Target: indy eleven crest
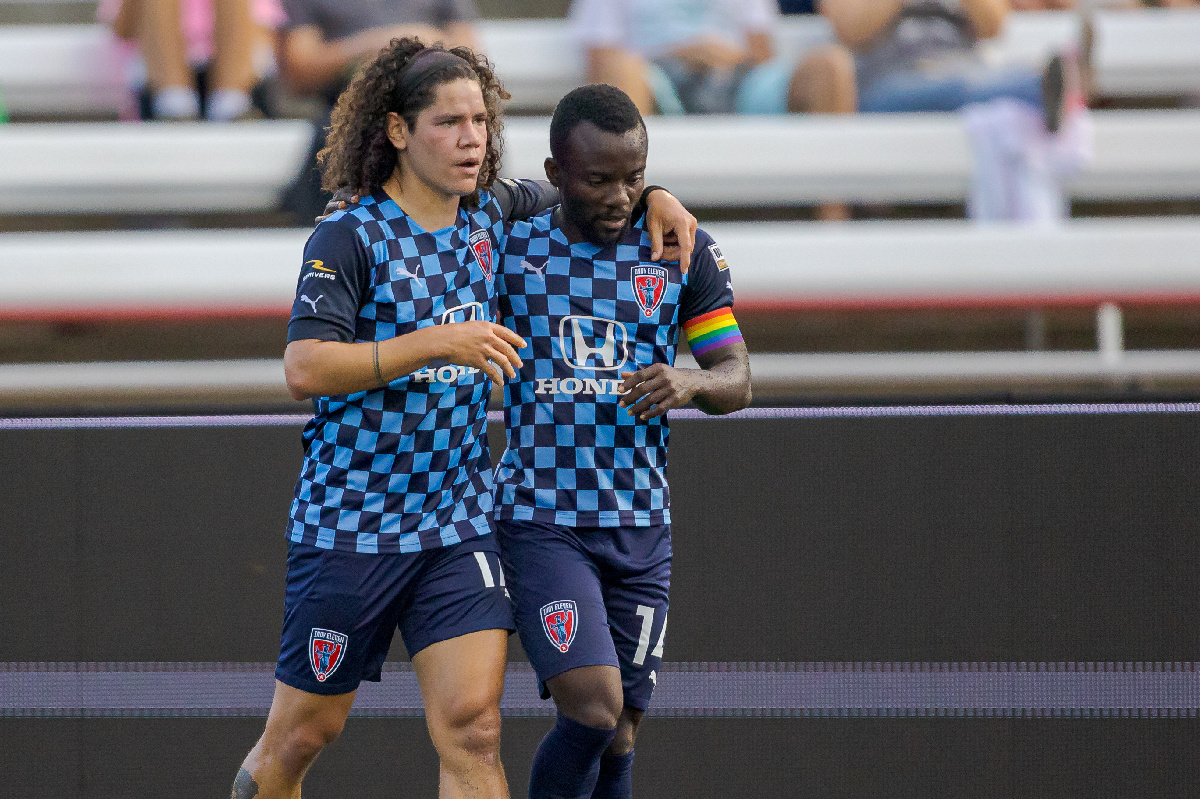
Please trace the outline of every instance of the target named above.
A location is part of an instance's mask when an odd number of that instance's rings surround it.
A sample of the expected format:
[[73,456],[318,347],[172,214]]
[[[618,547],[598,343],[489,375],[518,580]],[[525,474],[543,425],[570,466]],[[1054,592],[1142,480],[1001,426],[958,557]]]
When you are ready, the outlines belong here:
[[572,600],[561,600],[548,603],[542,607],[540,613],[544,631],[551,642],[560,652],[566,653],[574,639],[576,633],[578,620],[576,603]]
[[310,635],[309,656],[311,666],[319,682],[324,682],[338,667],[344,658],[349,637],[345,634],[321,628],[313,628]]
[[633,266],[631,274],[631,282],[636,301],[646,317],[650,317],[662,302],[668,282],[668,273],[665,267],[644,264]]

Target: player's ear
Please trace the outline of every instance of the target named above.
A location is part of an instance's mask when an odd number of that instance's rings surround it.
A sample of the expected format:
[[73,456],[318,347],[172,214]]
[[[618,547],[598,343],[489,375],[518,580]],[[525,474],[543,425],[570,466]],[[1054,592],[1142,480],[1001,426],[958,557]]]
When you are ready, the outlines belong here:
[[399,152],[407,149],[407,139],[409,131],[407,124],[401,116],[395,112],[388,112],[387,117],[387,134],[389,139]]
[[551,157],[547,157],[544,163],[545,172],[548,180],[554,187],[559,188],[559,168],[557,162]]

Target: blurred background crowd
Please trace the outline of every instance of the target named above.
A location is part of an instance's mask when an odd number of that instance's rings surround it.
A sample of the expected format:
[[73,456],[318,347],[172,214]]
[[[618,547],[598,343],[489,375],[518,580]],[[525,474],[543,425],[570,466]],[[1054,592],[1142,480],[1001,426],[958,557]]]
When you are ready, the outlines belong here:
[[[0,127],[0,153],[15,167],[0,177],[0,252],[11,265],[75,241],[55,237],[74,230],[106,235],[89,243],[129,266],[132,233],[150,229],[174,236],[157,245],[174,262],[209,250],[185,244],[182,230],[307,229],[326,203],[314,163],[335,101],[361,64],[394,36],[482,49],[509,90],[506,175],[540,178],[545,124],[557,98],[582,82],[609,82],[628,92],[651,123],[650,179],[672,188],[709,225],[726,225],[734,254],[752,253],[763,282],[738,299],[748,314],[751,350],[794,352],[1090,350],[1101,340],[1143,349],[1190,348],[1199,328],[1187,249],[1146,224],[1169,224],[1186,235],[1200,200],[1196,138],[1200,133],[1200,0],[306,0],[0,0],[0,99],[12,124]],[[11,362],[277,357],[283,299],[211,299],[200,284],[150,297],[140,276],[95,292],[67,298],[45,267],[25,294],[0,301],[0,359]],[[933,221],[955,219],[1028,228],[1003,239],[1006,253],[990,273],[979,260],[998,245],[978,230],[945,229],[962,242],[935,253]],[[866,265],[844,292],[829,301],[820,282],[873,258],[898,271],[894,286]],[[956,295],[943,277],[900,266],[896,254],[967,282]],[[1160,380],[1108,376],[1103,386],[1162,385]],[[236,274],[268,268],[243,249]],[[792,290],[770,281],[805,276]],[[1038,280],[1006,277],[1021,266]],[[888,221],[885,235],[862,221]],[[810,219],[846,224],[804,228]],[[215,232],[199,244],[219,246]]]

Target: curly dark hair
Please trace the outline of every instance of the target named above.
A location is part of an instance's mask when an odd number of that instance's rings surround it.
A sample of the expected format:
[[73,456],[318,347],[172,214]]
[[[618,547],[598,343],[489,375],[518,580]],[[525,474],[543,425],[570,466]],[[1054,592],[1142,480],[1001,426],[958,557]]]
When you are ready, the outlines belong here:
[[347,190],[362,195],[378,190],[393,173],[398,160],[397,150],[387,137],[387,113],[396,112],[404,119],[410,130],[415,128],[419,113],[433,104],[438,85],[462,78],[476,79],[480,84],[487,113],[487,144],[477,183],[477,190],[488,190],[498,176],[502,152],[500,102],[510,97],[497,80],[490,61],[464,46],[447,50],[467,63],[461,65],[451,64],[437,70],[406,98],[400,96],[400,76],[405,65],[418,54],[429,49],[446,51],[439,46],[428,47],[414,37],[393,39],[376,58],[359,71],[347,89],[340,95],[332,114],[331,125],[324,148],[316,155],[322,174],[322,187],[329,191]]

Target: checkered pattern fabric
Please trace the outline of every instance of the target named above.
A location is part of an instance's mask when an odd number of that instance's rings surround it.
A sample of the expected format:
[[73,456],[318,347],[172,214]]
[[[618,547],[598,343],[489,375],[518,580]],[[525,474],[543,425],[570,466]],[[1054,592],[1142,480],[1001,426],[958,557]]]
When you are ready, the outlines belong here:
[[[413,552],[447,545],[491,532],[486,514],[491,510],[492,471],[486,436],[486,406],[491,382],[480,371],[447,365],[430,367],[396,379],[383,388],[315,400],[315,417],[304,429],[305,458],[290,512],[288,539],[324,548],[365,553]],[[497,318],[493,264],[504,236],[500,210],[490,196],[482,196],[480,209],[461,209],[455,226],[428,233],[381,192],[321,222],[305,248],[305,263],[288,337],[362,341],[384,340],[437,324]]]
[[570,526],[646,526],[670,523],[669,492],[666,480],[668,425],[664,416],[641,422],[617,405],[623,374],[656,363],[673,364],[681,322],[733,303],[728,271],[717,266],[710,237],[700,234],[691,270],[683,276],[677,262],[651,262],[649,240],[639,222],[615,245],[570,244],[548,212],[510,228],[501,259],[499,277],[501,322],[525,338],[529,347],[520,353],[524,363],[516,380],[507,380],[504,389],[507,447],[496,474],[495,518],[539,521]]

